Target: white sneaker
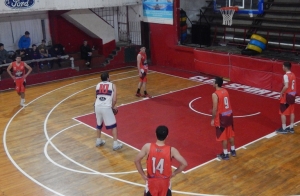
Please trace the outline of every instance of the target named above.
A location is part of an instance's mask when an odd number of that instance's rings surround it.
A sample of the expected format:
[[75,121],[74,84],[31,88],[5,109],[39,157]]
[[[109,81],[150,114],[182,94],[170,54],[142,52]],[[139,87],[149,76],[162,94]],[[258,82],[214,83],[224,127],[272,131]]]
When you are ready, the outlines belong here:
[[24,101],[22,100],[21,99],[20,106],[25,107],[26,106],[25,101],[24,99]]
[[115,151],[121,149],[123,145],[122,143],[118,143],[118,144],[113,146],[113,150]]
[[102,140],[99,142],[96,141],[96,147],[99,147],[105,145],[106,141],[105,143],[105,140]]

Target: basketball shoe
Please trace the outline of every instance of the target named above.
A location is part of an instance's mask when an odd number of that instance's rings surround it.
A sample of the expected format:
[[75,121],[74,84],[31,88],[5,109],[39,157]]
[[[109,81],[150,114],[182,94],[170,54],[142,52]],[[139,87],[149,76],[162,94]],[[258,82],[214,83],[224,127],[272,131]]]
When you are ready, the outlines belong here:
[[105,143],[105,140],[99,140],[101,141],[96,141],[96,147],[99,147],[105,145],[106,141]]
[[218,155],[217,154],[217,158],[220,160],[229,160],[229,154],[226,154],[222,153]]
[[115,143],[114,141],[113,148],[114,151],[121,149],[123,145],[122,143],[117,142]]
[[236,157],[236,150],[230,150],[231,155],[232,157]]
[[136,93],[137,98],[138,97],[139,97],[143,96],[139,93]]
[[276,133],[283,134],[287,134],[289,132],[288,129],[289,128],[283,129],[282,127],[280,128],[277,130],[276,129]]
[[20,104],[20,106],[25,107],[26,106],[25,101],[25,99],[21,99]]
[[294,128],[289,128],[291,127],[287,128],[289,133],[293,133],[291,134],[295,133]]
[[148,96],[148,98],[152,98],[152,96],[148,94],[145,94],[141,97],[147,98]]

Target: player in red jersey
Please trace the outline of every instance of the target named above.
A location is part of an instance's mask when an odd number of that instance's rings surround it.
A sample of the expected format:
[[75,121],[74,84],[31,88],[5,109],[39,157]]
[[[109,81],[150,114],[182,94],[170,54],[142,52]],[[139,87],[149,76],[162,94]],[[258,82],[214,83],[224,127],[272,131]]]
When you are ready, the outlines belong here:
[[220,159],[225,160],[229,160],[229,156],[227,146],[228,148],[228,140],[230,141],[231,147],[231,155],[235,157],[236,155],[235,147],[234,142],[234,137],[235,135],[233,129],[233,113],[230,102],[229,97],[228,91],[226,89],[222,88],[221,88],[223,84],[223,79],[219,77],[216,77],[213,85],[216,89],[216,90],[212,95],[212,100],[213,104],[212,115],[211,126],[217,127],[216,128],[216,136],[217,141],[222,141],[223,151],[224,152],[216,156]]
[[[141,150],[136,157],[135,162],[136,167],[138,171],[146,182],[145,196],[172,196],[171,190],[171,186],[170,179],[179,173],[181,173],[187,165],[186,161],[180,154],[176,148],[166,145],[165,146],[165,141],[168,135],[168,128],[165,126],[158,126],[156,130],[156,135],[157,139],[156,143],[148,143],[143,146]],[[171,163],[173,157],[181,164],[178,168],[172,172]],[[147,174],[145,174],[142,168],[141,161],[147,155]]]
[[[294,112],[294,108],[296,93],[296,78],[294,74],[290,71],[291,69],[291,63],[289,62],[284,62],[283,65],[283,69],[286,73],[283,77],[283,87],[280,93],[280,107],[279,114],[281,115],[282,127],[275,131],[278,133],[287,134],[285,133],[291,132],[289,133],[294,133],[294,121],[295,117]],[[286,123],[286,116],[290,116],[290,126],[291,127],[287,128]]]
[[[21,98],[20,105],[24,107],[25,107],[25,92],[26,78],[30,73],[32,70],[32,68],[25,63],[26,62],[21,61],[21,56],[17,55],[19,56],[16,56],[16,61],[11,63],[8,67],[7,70],[7,71],[15,83],[15,88],[18,94]],[[25,68],[29,69],[28,70],[26,74]],[[11,70],[12,68],[13,73],[12,75]]]
[[[148,65],[147,61],[146,48],[141,46],[139,54],[137,56],[137,66],[140,79],[140,82],[139,82],[137,91],[136,96],[139,97],[147,97],[151,98],[152,97],[148,94],[146,89],[147,79]],[[140,91],[143,86],[144,90],[144,95],[142,96],[140,92]]]

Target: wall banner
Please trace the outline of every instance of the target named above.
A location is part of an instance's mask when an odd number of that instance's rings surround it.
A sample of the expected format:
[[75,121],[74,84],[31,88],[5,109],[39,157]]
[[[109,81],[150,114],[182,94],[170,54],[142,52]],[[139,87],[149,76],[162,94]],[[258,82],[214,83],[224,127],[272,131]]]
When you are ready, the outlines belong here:
[[156,23],[165,24],[173,24],[173,0],[142,0],[143,2],[143,21],[146,22]]

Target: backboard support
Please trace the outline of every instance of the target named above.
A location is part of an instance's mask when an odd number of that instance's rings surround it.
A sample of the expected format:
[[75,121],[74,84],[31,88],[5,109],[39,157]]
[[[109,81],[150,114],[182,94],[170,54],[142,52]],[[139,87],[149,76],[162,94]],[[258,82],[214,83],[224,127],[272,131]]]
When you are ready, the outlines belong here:
[[214,11],[219,12],[221,7],[226,7],[235,6],[239,7],[239,10],[235,13],[240,14],[262,14],[263,12],[263,4],[264,0],[214,0]]

